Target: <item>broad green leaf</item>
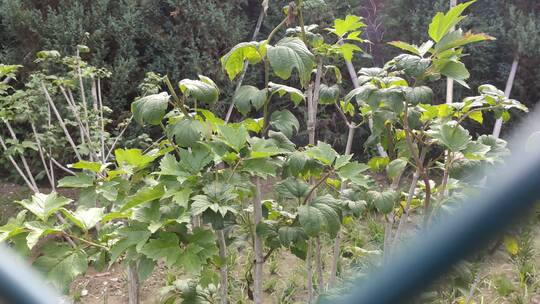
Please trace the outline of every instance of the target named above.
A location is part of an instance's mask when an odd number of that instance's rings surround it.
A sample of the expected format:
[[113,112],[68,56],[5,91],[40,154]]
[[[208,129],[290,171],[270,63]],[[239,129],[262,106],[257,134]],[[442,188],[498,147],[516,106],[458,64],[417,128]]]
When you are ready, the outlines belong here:
[[25,232],[24,224],[26,219],[27,210],[23,210],[18,213],[16,217],[10,218],[4,226],[0,226],[0,244],[11,238],[17,235]]
[[419,51],[418,46],[414,45],[401,41],[391,41],[393,42],[389,42],[388,44],[401,49],[404,50],[405,50],[416,55],[421,56]]
[[471,43],[483,41],[488,40],[492,40],[496,39],[484,33],[474,34],[470,31],[464,34],[462,30],[458,29],[446,35],[435,45],[434,49],[435,53],[441,53],[449,49],[460,47],[464,46]]
[[468,145],[471,141],[471,137],[468,131],[461,126],[456,124],[451,123],[447,123],[440,126],[429,131],[430,136],[436,139],[443,145],[451,151],[456,152],[466,149]]
[[392,178],[393,179],[394,178],[400,173],[404,170],[408,163],[406,159],[402,158],[399,158],[392,161],[387,165],[386,170],[388,177]]
[[450,29],[466,17],[461,15],[465,9],[477,0],[473,0],[468,2],[462,3],[452,8],[445,14],[441,12],[437,13],[430,24],[428,32],[430,37],[436,42],[438,42],[451,30]]
[[336,80],[337,83],[340,84],[342,83],[342,74],[339,68],[340,67],[338,67],[334,65],[325,65],[324,68],[328,70],[332,70],[334,72],[334,76]]
[[178,259],[178,265],[182,267],[186,272],[190,273],[195,274],[199,273],[202,267],[202,262],[198,255],[199,252],[204,249],[194,244],[188,244],[186,248],[182,252]]
[[168,125],[168,131],[174,138],[178,146],[183,147],[189,147],[201,139],[201,135],[203,130],[203,127],[200,121],[190,118],[186,118],[172,125]]
[[333,165],[334,169],[339,169],[344,166],[350,163],[350,161],[353,155],[351,154],[347,154],[349,155],[339,155],[336,159],[335,163]]
[[346,33],[350,32],[355,31],[358,29],[366,26],[366,24],[362,22],[362,18],[354,15],[348,15],[343,19],[339,19],[339,18],[334,20],[334,26],[330,31],[334,33],[340,37],[343,37]]
[[74,249],[66,245],[51,244],[42,248],[42,254],[32,265],[45,274],[46,278],[59,290],[66,292],[69,290],[70,283],[78,276],[83,274],[87,271],[88,265],[88,257],[86,253],[79,249]]
[[37,193],[33,195],[30,200],[26,199],[18,202],[20,204],[42,220],[46,221],[49,216],[56,212],[60,210],[60,208],[70,203],[73,200],[60,196],[58,196],[56,192],[52,192],[49,194]]
[[215,233],[211,231],[213,230],[201,228],[194,228],[192,234],[187,234],[187,239],[188,243],[194,244],[203,249],[198,252],[197,254],[201,260],[205,261],[209,258],[213,258],[218,253],[218,249],[216,244],[216,240]]
[[300,224],[303,228],[305,232],[308,236],[315,236],[319,235],[322,229],[325,222],[325,218],[321,211],[313,206],[307,205],[303,205],[298,207],[298,215]]
[[165,232],[158,234],[159,238],[149,240],[142,248],[140,252],[149,258],[157,262],[160,259],[164,259],[168,267],[175,265],[179,261],[181,254],[178,237],[175,233]]
[[139,223],[137,224],[131,224],[130,226],[121,228],[117,230],[117,234],[122,238],[112,245],[110,252],[110,265],[112,265],[122,253],[124,253],[129,247],[136,246],[136,250],[140,250],[146,243],[151,234],[146,224]]
[[121,207],[120,211],[125,211],[145,203],[152,202],[150,201],[161,199],[165,192],[164,190],[164,186],[160,184],[152,187],[145,187],[141,189],[131,196],[127,198],[125,204]]
[[218,286],[219,278],[219,273],[208,267],[203,269],[200,275],[199,284],[200,286],[204,288],[208,288],[210,286]]
[[244,115],[248,114],[251,109],[251,106],[257,110],[259,110],[264,104],[267,98],[266,90],[260,90],[253,86],[247,85],[243,85],[236,91],[233,98],[233,102],[237,108],[240,113]]
[[378,88],[374,85],[370,83],[368,83],[354,89],[348,93],[345,97],[345,102],[349,103],[353,98],[355,98],[358,104],[367,103],[370,97]]
[[470,74],[462,62],[444,59],[440,59],[435,61],[435,65],[437,69],[442,75],[446,76],[455,80],[460,80],[462,81],[468,79],[470,76]]
[[199,76],[199,80],[184,79],[179,82],[180,89],[185,96],[189,96],[193,97],[199,101],[204,102],[208,104],[213,104],[218,100],[219,96],[219,90],[217,86],[210,78],[200,75]]
[[126,165],[132,166],[136,168],[143,168],[147,166],[155,160],[156,156],[147,154],[143,154],[142,150],[138,149],[115,149],[115,157],[119,167],[123,167]]
[[405,99],[402,88],[394,87],[392,88],[384,88],[374,92],[373,97],[368,100],[368,104],[373,107],[376,108],[382,104],[385,107],[391,109],[394,113],[399,114],[404,110],[404,106]]
[[300,227],[291,227],[286,226],[282,227],[279,227],[278,232],[279,238],[281,243],[285,246],[289,246],[292,244],[305,239],[306,237],[305,233],[304,233]]
[[278,132],[271,130],[268,133],[269,141],[274,144],[272,144],[272,147],[276,146],[281,150],[292,151],[290,152],[295,151],[296,146],[293,142],[289,140],[286,135],[281,132]]
[[408,54],[403,54],[394,58],[396,68],[404,71],[408,75],[413,77],[417,77],[424,74],[432,62],[428,59],[417,56]]
[[385,214],[390,213],[393,209],[395,203],[399,197],[399,195],[396,191],[392,190],[386,190],[381,192],[377,191],[368,191],[368,196],[376,208],[381,212]]
[[313,55],[299,38],[293,37],[286,37],[281,40],[274,46],[267,45],[267,54],[269,62],[277,76],[283,79],[289,79],[294,68],[298,69],[300,81],[304,86],[308,82],[312,71],[315,65]]
[[386,167],[389,163],[389,159],[390,158],[386,157],[375,156],[368,161],[368,166],[374,171],[379,172],[385,169]]
[[339,97],[340,90],[338,85],[334,85],[329,87],[325,84],[321,84],[319,92],[319,103],[325,105],[332,105],[336,103],[338,101]]
[[332,201],[333,199],[330,195],[324,195],[326,196],[317,197],[313,202],[311,206],[319,210],[325,219],[324,223],[325,229],[331,237],[335,237],[340,228],[340,218],[338,214],[335,209],[323,202],[329,197]]
[[99,223],[103,217],[104,213],[104,208],[80,208],[73,212],[64,208],[63,207],[62,213],[77,226],[81,229],[86,232],[91,229],[95,227],[97,223]]
[[180,165],[182,169],[193,174],[197,174],[205,167],[212,162],[213,156],[211,152],[207,147],[200,144],[195,144],[190,150],[180,149]]
[[104,169],[102,164],[97,162],[95,162],[83,161],[85,160],[69,165],[70,168],[79,169],[83,169],[88,170],[93,172],[98,173],[103,169]]
[[79,172],[81,173],[77,173],[73,176],[67,176],[63,178],[58,181],[58,187],[75,188],[83,188],[90,187],[94,185],[94,177],[84,173]]
[[343,111],[346,114],[352,117],[353,116],[355,115],[355,108],[353,104],[349,102],[341,101],[340,102],[340,107]]
[[292,177],[283,180],[279,182],[275,185],[274,189],[278,194],[284,198],[291,199],[298,199],[304,197],[308,194],[309,190],[309,185],[302,180]]
[[477,142],[490,147],[490,149],[485,156],[485,160],[492,164],[500,162],[511,153],[507,147],[507,143],[503,139],[497,138],[491,135],[481,135],[477,140]]
[[148,229],[153,233],[163,225],[161,221],[160,203],[158,201],[154,201],[138,208],[133,212],[132,219],[139,222],[149,224]]
[[139,259],[137,266],[138,273],[140,282],[143,282],[152,274],[154,269],[156,265],[156,262],[151,259],[141,256]]
[[170,96],[167,93],[163,92],[162,93],[151,95],[146,96],[137,100],[131,104],[131,111],[135,120],[140,124],[143,125],[146,123],[153,125],[159,125],[161,121],[165,115],[167,109]]
[[[274,156],[284,152],[275,144],[275,140],[269,140],[256,137],[249,138],[249,141],[251,146],[251,150],[249,156],[250,159],[259,158],[266,158]],[[283,134],[281,135],[286,138]]]
[[244,126],[240,125],[241,126],[236,127],[229,125],[218,126],[220,137],[223,141],[226,144],[233,149],[238,152],[246,145],[249,134],[248,133]]
[[287,160],[286,164],[289,171],[292,176],[298,176],[304,168],[306,164],[307,160],[307,158],[305,154],[297,151],[290,154]]
[[52,234],[58,233],[62,231],[60,228],[50,226],[45,223],[36,221],[26,222],[23,226],[30,231],[26,237],[27,243],[28,248],[31,249],[37,244],[40,238]]
[[452,107],[448,104],[441,104],[436,106],[437,112],[437,117],[442,119],[443,118],[447,118],[453,115],[454,111]]
[[254,159],[248,159],[244,161],[243,165],[241,170],[248,173],[252,175],[261,177],[265,179],[270,176],[275,176],[278,168],[278,164],[274,161],[264,158],[256,158]]
[[357,45],[348,43],[345,43],[341,45],[340,44],[339,49],[340,51],[343,56],[343,57],[347,62],[351,62],[355,51],[359,51],[362,52],[363,50],[359,47]]
[[411,87],[406,89],[405,92],[405,97],[407,101],[413,104],[431,104],[433,101],[433,93],[432,89],[426,86],[421,86],[417,87]]
[[286,110],[279,110],[271,113],[270,123],[273,127],[280,131],[288,137],[291,138],[295,132],[299,130],[300,125],[297,119],[290,111]]
[[271,94],[277,93],[280,97],[282,97],[286,94],[288,93],[295,106],[298,106],[301,102],[305,100],[305,97],[303,93],[299,90],[295,88],[280,84],[272,83],[274,82],[269,82],[269,86]]
[[479,124],[483,124],[483,115],[481,111],[473,111],[468,115],[468,119],[469,118],[479,123]]
[[337,174],[344,180],[350,180],[354,184],[360,186],[368,186],[369,179],[365,175],[361,174],[370,167],[361,163],[355,162],[351,162],[339,168]]
[[255,119],[247,118],[242,121],[241,124],[244,125],[247,130],[258,134],[259,133],[261,132],[264,124],[264,120],[263,118]]
[[228,213],[235,214],[236,210],[230,206],[222,205],[226,202],[219,202],[211,201],[207,195],[197,195],[192,198],[193,202],[191,205],[191,215],[200,215],[209,210],[213,211],[214,213],[219,214],[224,218]]
[[176,160],[176,157],[172,154],[167,154],[161,159],[160,163],[160,167],[159,165],[160,170],[155,174],[171,176],[176,176],[182,179],[188,178],[189,174],[180,164],[181,163]]
[[476,160],[483,160],[488,152],[490,151],[490,146],[485,145],[479,142],[475,142],[471,141],[468,145],[466,149],[462,151],[462,152],[467,159]]
[[173,202],[178,205],[186,209],[188,208],[189,200],[193,191],[193,190],[188,188],[184,188],[174,193],[173,198]]
[[229,77],[232,81],[243,69],[244,63],[246,60],[251,64],[255,64],[261,61],[262,57],[258,50],[259,46],[259,42],[243,42],[233,47],[226,55],[221,58],[221,62]]
[[319,141],[315,147],[311,147],[306,150],[306,155],[317,160],[325,165],[332,165],[336,160],[339,155],[330,145],[324,142]]

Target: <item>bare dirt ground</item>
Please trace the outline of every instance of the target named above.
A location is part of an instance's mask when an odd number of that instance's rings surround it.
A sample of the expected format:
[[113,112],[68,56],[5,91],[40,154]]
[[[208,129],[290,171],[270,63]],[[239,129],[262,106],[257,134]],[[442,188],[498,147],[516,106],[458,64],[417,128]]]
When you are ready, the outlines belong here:
[[[74,299],[80,303],[91,304],[120,304],[127,303],[127,275],[123,266],[119,264],[115,264],[110,269],[100,273],[90,268],[86,275],[75,280],[72,284],[70,293]],[[159,289],[165,285],[166,271],[164,265],[158,265],[151,276],[142,284],[141,293],[141,304],[152,304],[160,302],[160,298]]]

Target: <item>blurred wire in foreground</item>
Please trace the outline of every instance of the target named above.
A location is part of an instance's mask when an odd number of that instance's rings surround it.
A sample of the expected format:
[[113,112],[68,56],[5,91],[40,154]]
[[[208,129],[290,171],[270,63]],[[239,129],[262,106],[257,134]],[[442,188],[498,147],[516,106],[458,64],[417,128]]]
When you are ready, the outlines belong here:
[[16,256],[5,246],[0,243],[0,303],[13,304],[57,304],[65,302],[50,286],[46,285],[42,278],[24,262],[21,258]]
[[387,263],[372,273],[354,282],[355,289],[348,295],[324,301],[322,303],[365,304],[389,304],[410,303],[413,298],[427,288],[437,279],[448,272],[453,265],[485,247],[492,240],[502,233],[530,210],[540,198],[540,143],[538,130],[540,130],[540,116],[538,112],[529,116],[523,128],[519,128],[510,142],[510,146],[513,156],[506,160],[506,164],[491,171],[490,178],[485,190],[481,191],[480,195],[466,200],[463,208],[450,217],[437,220],[437,224],[431,226],[411,240]]

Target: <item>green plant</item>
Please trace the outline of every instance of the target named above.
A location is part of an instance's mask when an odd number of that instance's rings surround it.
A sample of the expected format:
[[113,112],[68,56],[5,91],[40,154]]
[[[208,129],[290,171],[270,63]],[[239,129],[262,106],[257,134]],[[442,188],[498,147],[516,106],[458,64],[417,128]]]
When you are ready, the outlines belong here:
[[[437,14],[429,27],[430,40],[419,46],[401,42],[390,43],[411,53],[397,56],[380,68],[361,68],[356,75],[352,60],[354,53],[360,51],[362,19],[351,14],[327,27],[328,36],[318,33],[317,26],[304,24],[303,13],[309,1],[296,1],[284,8],[283,19],[264,40],[239,43],[221,58],[221,63],[230,80],[241,77],[246,65],[262,65],[264,86],[242,85],[234,92],[234,105],[242,115],[253,114],[236,122],[224,121],[211,111],[222,93],[214,80],[202,75],[173,84],[168,76],[149,74],[139,87],[142,93],[131,105],[133,119],[138,125],[159,128],[159,138],[150,148],[116,148],[116,142],[105,135],[102,98],[86,99],[83,74],[100,88],[99,75],[108,73],[83,64],[78,56],[62,58],[54,50],[39,54],[45,69],[58,62],[67,66],[67,77],[36,76],[50,106],[54,108],[50,90],[66,91],[67,104],[73,104],[67,87],[76,81],[81,97],[80,110],[72,109],[84,149],[77,145],[65,124],[61,128],[75,155],[75,162],[68,167],[72,175],[59,179],[57,187],[79,189],[79,195],[75,203],[54,191],[48,194],[36,192],[31,198],[19,202],[25,210],[1,229],[1,239],[18,248],[37,250],[39,256],[35,263],[55,285],[65,288],[73,278],[85,272],[89,264],[99,268],[122,261],[128,270],[130,302],[138,303],[139,282],[146,279],[160,260],[180,274],[170,278],[164,292],[164,302],[228,303],[234,286],[239,286],[240,301],[264,302],[264,290],[277,290],[277,277],[267,278],[263,269],[268,259],[279,260],[274,255],[286,252],[305,262],[307,301],[311,303],[320,294],[337,279],[339,263],[344,256],[357,271],[374,264],[381,255],[379,250],[365,249],[363,239],[348,238],[341,245],[341,237],[360,231],[354,225],[367,214],[367,225],[376,248],[384,250],[383,263],[401,241],[410,212],[418,213],[424,226],[428,227],[453,208],[461,197],[476,186],[463,178],[462,169],[501,162],[508,153],[505,141],[484,134],[474,138],[462,124],[466,121],[481,123],[488,112],[508,119],[511,109],[526,111],[525,107],[491,85],[479,86],[478,95],[450,104],[436,104],[431,86],[443,76],[453,78],[465,87],[469,72],[461,60],[465,44],[492,39],[489,35],[450,30],[465,17],[461,14],[472,2],[465,3],[444,14]],[[346,152],[339,154],[330,144],[316,140],[318,106],[335,109],[348,128]],[[366,164],[354,160],[351,151],[355,129],[364,124],[370,125],[370,135],[364,147],[375,153]],[[290,141],[302,126],[290,109],[306,102],[306,121],[309,143],[302,147]],[[242,247],[247,269],[234,278],[230,259],[232,250]],[[356,87],[342,97],[340,85],[342,78],[338,65],[344,60]],[[290,301],[297,287],[289,284],[280,296],[283,302]],[[298,27],[289,28],[282,39],[277,39],[281,29],[293,20],[298,20]],[[324,253],[329,251],[327,239],[332,240],[332,259],[326,264]],[[407,191],[401,191],[403,176],[412,175]],[[93,126],[88,106],[93,104],[97,125]],[[28,144],[11,149],[22,155]],[[272,194],[263,186],[273,183]],[[270,271],[278,268],[271,262]],[[81,45],[78,52],[87,50]]]

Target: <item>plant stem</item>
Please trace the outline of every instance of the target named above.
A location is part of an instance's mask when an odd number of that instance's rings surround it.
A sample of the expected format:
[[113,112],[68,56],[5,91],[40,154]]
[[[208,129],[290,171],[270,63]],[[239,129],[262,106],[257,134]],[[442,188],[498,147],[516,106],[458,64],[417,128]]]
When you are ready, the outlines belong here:
[[[24,180],[27,185],[33,192],[37,192],[37,190],[34,186],[29,180],[25,174],[21,169],[13,157],[7,153],[6,153],[5,153],[10,161],[21,177]],[[2,137],[0,135],[0,147],[1,145],[5,152],[9,151]]]
[[[506,86],[505,89],[505,97],[508,98],[510,97],[518,67],[519,63],[519,56],[517,53],[514,57],[514,58],[509,76],[507,80]],[[501,118],[497,119],[495,126],[494,125],[493,136],[494,136],[498,138],[500,135],[500,133],[502,126],[503,121],[501,116]]]
[[405,104],[404,117],[403,121],[403,125],[405,132],[405,137],[407,145],[414,159],[419,172],[422,177],[426,187],[424,205],[424,220],[426,225],[429,218],[430,209],[431,187],[429,181],[429,177],[425,168],[423,164],[423,160],[421,160],[419,155],[418,148],[413,145],[412,138],[412,132],[409,127],[408,122],[408,106],[409,105]]
[[103,110],[103,106],[101,90],[100,78],[98,78],[97,81],[97,96],[99,107],[101,131],[100,133],[101,145],[101,154],[102,162],[104,163],[106,162],[105,157],[105,127]]
[[222,229],[216,231],[217,238],[219,247],[219,254],[221,262],[220,271],[220,290],[221,294],[220,303],[223,304],[228,304],[228,280],[227,257],[227,250],[224,232]]
[[168,134],[166,130],[166,129],[165,125],[161,122],[160,121],[160,126],[165,134],[166,134],[168,140],[170,144],[173,148],[179,157],[181,157],[181,154],[179,149],[172,139]]
[[[254,283],[253,298],[255,304],[263,304],[263,292],[262,288],[263,274],[264,259],[263,250],[263,243],[261,237],[257,235],[255,228],[253,232],[254,246],[254,270],[253,279]],[[255,198],[253,204],[254,228],[262,221],[262,209],[261,186],[260,177],[255,177],[256,181]]]
[[[339,261],[341,254],[340,246],[341,242],[341,231],[338,231],[334,241],[333,250],[333,255],[331,265],[331,269],[329,279],[329,287],[333,287],[335,284],[337,276],[337,269]],[[345,155],[350,155],[351,153],[353,140],[354,140],[355,127],[347,122],[348,126],[348,134],[346,146],[345,151]],[[342,183],[340,191],[343,192],[347,187],[347,183]],[[347,118],[344,116],[345,120]]]
[[[27,161],[23,153],[20,153],[20,158],[23,164],[23,166],[27,174],[27,176],[30,182],[31,182],[35,189],[39,189],[31,171]],[[4,119],[3,120],[7,127],[12,138],[15,142],[18,142],[18,140],[15,133],[8,120]]]
[[78,111],[74,102],[71,98],[72,98],[72,94],[68,95],[64,87],[63,86],[59,86],[60,90],[62,93],[79,126],[80,132],[81,144],[86,144],[86,138],[91,145],[91,140],[89,132],[86,128],[81,119],[79,111]]
[[190,117],[189,113],[188,112],[185,107],[184,101],[181,99],[180,99],[175,90],[168,76],[166,74],[163,79],[169,91],[173,97],[173,98],[182,112],[186,117]]
[[42,89],[49,104],[53,110],[57,119],[58,119],[60,125],[65,134],[66,138],[72,147],[76,156],[79,161],[82,161],[82,158],[79,153],[77,147],[72,138],[65,124],[50,95],[44,83],[42,83]]
[[[266,14],[265,8],[263,7],[262,6],[257,22],[254,32],[251,40],[254,41],[256,40],[260,31],[264,17]],[[241,73],[239,78],[235,89],[235,93],[237,92],[242,85],[244,79],[248,69],[248,61],[244,59],[244,63],[242,73]],[[225,123],[229,123],[232,112],[234,108],[234,102],[231,101],[231,103],[229,106],[225,119]]]
[[314,186],[310,189],[308,193],[304,199],[303,204],[304,205],[308,204],[314,192],[330,175],[334,173],[334,171],[332,170],[330,170],[320,178]]
[[[394,238],[392,242],[392,248],[395,248],[401,237],[402,231],[403,231],[405,222],[408,220],[410,208],[416,187],[417,182],[420,174],[417,168],[411,181],[411,184],[408,191],[408,195],[405,208],[404,206],[403,213],[399,220],[398,225]],[[425,157],[425,153],[426,149],[424,149],[421,154],[421,160],[423,161]]]
[[443,175],[441,183],[441,188],[440,193],[441,199],[445,197],[448,193],[448,191],[446,188],[448,182],[449,176],[449,172],[450,166],[453,160],[453,154],[449,150],[445,159],[445,162]]
[[316,247],[315,262],[317,270],[317,276],[318,290],[319,294],[323,293],[324,291],[324,281],[322,265],[322,257],[321,259],[322,252],[322,246],[320,238],[320,236],[319,235],[316,239]]
[[[49,157],[50,161],[56,165],[57,167],[61,169],[67,173],[72,175],[76,175],[77,174],[73,171],[67,168],[61,164],[55,159],[52,156],[50,152],[48,154],[47,152],[47,157]],[[53,172],[52,169],[51,172]]]
[[124,127],[120,132],[113,142],[106,155],[104,163],[106,163],[115,147],[120,138],[122,138],[123,135],[129,126],[133,118],[133,116],[131,116],[128,121]]
[[[70,238],[75,239],[82,242],[92,246],[107,250],[109,250],[109,248],[105,246],[87,240],[71,234],[64,232],[63,233],[64,235]],[[65,223],[65,219],[62,218],[60,214],[57,215],[61,217],[61,219],[60,220]]]
[[35,138],[38,149],[39,154],[46,174],[51,186],[51,189],[55,190],[55,182],[52,177],[49,171],[50,168],[48,166],[44,156],[43,148],[40,141],[34,122],[30,122],[31,127]]
[[[359,88],[360,86],[357,75],[356,76],[356,71],[352,63],[353,62],[345,61],[348,72],[352,83],[354,88]],[[387,153],[386,152],[380,143],[377,144],[377,149],[379,156],[384,157],[388,157]],[[370,130],[372,129],[373,121],[370,117],[369,119],[369,124]]]
[[288,17],[285,17],[272,31],[267,38],[267,43],[270,43],[272,38],[276,34],[279,29],[285,25],[288,20]]
[[308,304],[312,304],[314,299],[313,290],[313,282],[312,278],[313,278],[312,257],[313,248],[312,241],[311,239],[308,239],[307,250],[306,262],[307,282],[307,286],[306,286],[308,293]]
[[138,268],[136,264],[136,262],[132,261],[128,264],[127,274],[128,288],[128,303],[131,304],[139,304],[140,302],[140,293],[139,295],[140,285],[138,273]]
[[[80,54],[78,49],[76,55],[77,61],[76,59],[77,69],[77,74],[79,81],[80,90],[83,107],[85,116],[85,122],[87,131],[88,130],[90,130],[88,123],[89,122],[89,118],[86,99],[83,80],[82,78],[82,74],[80,64]],[[44,85],[43,86],[45,89]]]
[[303,41],[306,45],[307,47],[308,43],[306,38],[306,34],[304,21],[302,11],[302,7],[303,1],[301,0],[296,0],[296,8],[299,20],[299,22],[301,30],[301,37]]

